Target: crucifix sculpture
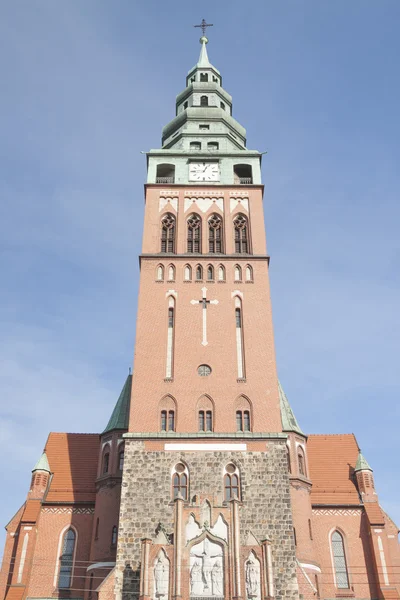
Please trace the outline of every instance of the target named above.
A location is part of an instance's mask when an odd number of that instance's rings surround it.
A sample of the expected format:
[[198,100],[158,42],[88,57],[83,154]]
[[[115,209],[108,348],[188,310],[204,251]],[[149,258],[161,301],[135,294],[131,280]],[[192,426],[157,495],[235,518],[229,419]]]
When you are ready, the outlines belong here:
[[207,336],[207,304],[218,304],[218,300],[208,300],[206,295],[207,291],[207,287],[203,287],[202,290],[203,297],[199,300],[191,300],[191,304],[195,305],[196,304],[202,304],[203,326],[203,338],[201,343],[204,346],[208,345]]
[[194,27],[203,29],[202,30],[203,36],[205,36],[206,32],[206,28],[209,27],[213,26],[213,24],[207,24],[205,20],[206,19],[202,19],[202,20],[201,24],[197,25],[194,26]]

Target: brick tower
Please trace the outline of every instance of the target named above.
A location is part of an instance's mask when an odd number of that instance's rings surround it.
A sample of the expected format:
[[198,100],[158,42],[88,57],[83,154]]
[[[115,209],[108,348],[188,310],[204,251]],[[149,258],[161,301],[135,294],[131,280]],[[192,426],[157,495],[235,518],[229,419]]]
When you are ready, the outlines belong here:
[[199,61],[186,77],[186,87],[176,98],[176,117],[162,129],[162,148],[147,153],[148,168],[136,340],[129,427],[126,437],[116,571],[116,597],[152,599],[243,598],[298,597],[286,443],[286,434],[282,433],[280,394],[276,370],[263,209],[263,186],[261,182],[261,153],[246,147],[246,131],[232,116],[232,99],[222,86],[222,75],[209,61],[206,48],[207,38],[202,36]]

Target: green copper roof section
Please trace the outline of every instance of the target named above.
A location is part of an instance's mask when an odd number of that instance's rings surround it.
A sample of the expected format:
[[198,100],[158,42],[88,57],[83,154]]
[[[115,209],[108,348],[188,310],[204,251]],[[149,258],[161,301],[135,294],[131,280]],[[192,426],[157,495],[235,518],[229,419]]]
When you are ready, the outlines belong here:
[[128,429],[129,419],[130,402],[132,379],[132,375],[129,374],[126,380],[119,397],[112,414],[106,427],[103,434],[116,429]]
[[205,35],[200,38],[201,47],[200,54],[198,62],[189,72],[190,74],[197,69],[206,68],[213,69],[220,76],[220,72],[209,62],[206,46],[208,39]]
[[278,379],[278,384],[280,403],[281,414],[282,426],[283,431],[292,431],[300,434],[305,436],[298,423],[284,391]]
[[360,450],[359,452],[355,468],[355,472],[363,470],[366,470],[373,471],[372,469],[365,458],[361,452]]
[[51,473],[46,453],[44,451],[40,458],[37,462],[32,472],[40,470],[45,471]]

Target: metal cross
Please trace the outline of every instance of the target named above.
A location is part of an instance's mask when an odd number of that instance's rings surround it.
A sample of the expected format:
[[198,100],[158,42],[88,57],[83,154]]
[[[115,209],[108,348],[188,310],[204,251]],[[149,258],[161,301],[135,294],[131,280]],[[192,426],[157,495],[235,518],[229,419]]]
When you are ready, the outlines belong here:
[[202,19],[202,21],[200,25],[195,25],[194,27],[202,28],[203,37],[206,33],[206,28],[209,27],[213,26],[213,24],[207,24],[205,20],[206,19]]
[[203,328],[203,338],[201,343],[204,346],[208,345],[207,336],[207,304],[213,304],[215,305],[219,303],[218,300],[207,300],[206,294],[207,292],[207,288],[203,286],[202,291],[203,297],[199,300],[191,300],[191,304],[195,305],[196,304],[202,304]]

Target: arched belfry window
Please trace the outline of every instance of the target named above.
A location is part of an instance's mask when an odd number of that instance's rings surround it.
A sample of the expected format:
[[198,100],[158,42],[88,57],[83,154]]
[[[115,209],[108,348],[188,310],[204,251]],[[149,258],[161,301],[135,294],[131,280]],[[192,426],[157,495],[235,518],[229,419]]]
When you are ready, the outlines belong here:
[[163,216],[161,223],[161,252],[166,253],[175,253],[175,217],[170,213],[168,213]]
[[[198,416],[198,430],[201,432],[209,432],[213,431],[213,419],[214,407],[213,402],[208,396],[204,395],[199,400],[197,404]],[[206,365],[203,365],[204,368]]]
[[226,465],[224,472],[224,500],[228,501],[234,498],[240,499],[240,481],[238,468],[232,463]]
[[222,253],[223,235],[222,222],[222,218],[218,214],[214,214],[208,219],[209,235],[209,253]]
[[164,266],[160,264],[157,268],[157,281],[163,281],[164,279]]
[[236,428],[238,432],[251,432],[251,406],[249,401],[246,397],[242,396],[237,399],[235,404],[236,410]]
[[333,532],[331,539],[332,553],[334,566],[335,578],[337,588],[342,589],[349,589],[349,581],[347,563],[345,552],[343,536],[338,530]]
[[200,73],[200,82],[208,82],[208,74],[206,73]]
[[187,223],[187,253],[201,253],[201,219],[198,214],[193,214],[188,217]]
[[200,105],[203,106],[208,106],[209,102],[208,104],[208,97],[206,95],[202,95],[204,96],[201,96],[200,101]]
[[242,214],[238,214],[235,218],[233,223],[234,225],[234,233],[235,249],[235,253],[241,254],[249,252],[248,233],[248,221],[246,217]]
[[179,463],[174,466],[172,477],[172,497],[177,498],[179,494],[181,495],[184,500],[188,500],[188,491],[189,475],[187,467],[183,463]]
[[191,281],[192,279],[192,269],[190,265],[186,265],[184,268],[184,281]]
[[73,529],[69,528],[64,534],[62,542],[62,548],[60,558],[60,566],[58,582],[58,588],[63,589],[71,588],[72,578],[73,560],[75,547],[76,535]]

